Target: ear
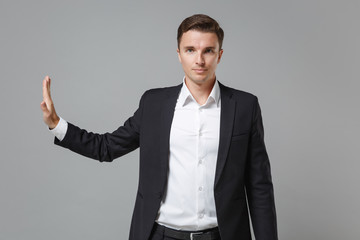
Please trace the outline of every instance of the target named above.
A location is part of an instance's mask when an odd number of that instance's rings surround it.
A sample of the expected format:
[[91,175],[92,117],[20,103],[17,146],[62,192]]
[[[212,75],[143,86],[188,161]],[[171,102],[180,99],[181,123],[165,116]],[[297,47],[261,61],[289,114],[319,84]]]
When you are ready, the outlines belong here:
[[222,48],[219,52],[218,60],[217,63],[219,64],[223,53],[223,49]]
[[182,63],[180,54],[180,50],[178,48],[177,50],[178,58],[180,63]]

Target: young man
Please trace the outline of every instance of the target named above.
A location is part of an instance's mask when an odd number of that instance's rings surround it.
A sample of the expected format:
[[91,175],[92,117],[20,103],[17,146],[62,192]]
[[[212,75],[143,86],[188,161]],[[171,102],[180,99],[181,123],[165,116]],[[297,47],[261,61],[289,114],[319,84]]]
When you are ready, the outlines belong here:
[[277,232],[275,208],[269,161],[265,147],[261,114],[257,98],[251,94],[226,87],[216,80],[215,70],[222,57],[223,31],[215,20],[205,15],[197,14],[185,19],[178,28],[178,57],[185,73],[183,83],[177,86],[146,91],[141,99],[138,110],[120,127],[112,133],[100,134],[89,133],[58,117],[55,111],[50,95],[50,78],[46,76],[43,82],[43,90],[44,100],[41,104],[45,122],[55,134],[55,144],[65,147],[82,155],[102,161],[110,161],[140,147],[140,179],[132,221],[129,240],[162,239],[204,239],[221,240],[251,239],[249,217],[250,213],[256,240],[277,240]]

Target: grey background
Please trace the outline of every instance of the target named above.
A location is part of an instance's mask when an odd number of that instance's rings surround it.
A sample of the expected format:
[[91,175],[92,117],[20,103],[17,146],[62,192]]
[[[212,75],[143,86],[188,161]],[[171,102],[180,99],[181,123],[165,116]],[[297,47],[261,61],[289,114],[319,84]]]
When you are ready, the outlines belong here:
[[195,13],[209,14],[219,21],[225,31],[224,54],[217,72],[218,79],[224,84],[253,93],[259,97],[262,109],[268,150],[271,161],[277,208],[280,239],[302,240],[322,239],[326,240],[359,239],[360,196],[359,191],[359,122],[360,4],[358,0],[313,0],[215,1],[21,1],[0,0],[0,5],[1,127],[0,196],[0,240],[127,239],[138,178],[138,150],[110,163],[99,163],[53,145],[53,138],[44,125],[40,108],[42,97],[42,80],[46,74],[52,77],[52,94],[57,111],[63,118],[86,129],[97,132],[113,131],[136,110],[141,93],[150,88],[179,84],[184,76],[176,55],[176,29],[184,18]]

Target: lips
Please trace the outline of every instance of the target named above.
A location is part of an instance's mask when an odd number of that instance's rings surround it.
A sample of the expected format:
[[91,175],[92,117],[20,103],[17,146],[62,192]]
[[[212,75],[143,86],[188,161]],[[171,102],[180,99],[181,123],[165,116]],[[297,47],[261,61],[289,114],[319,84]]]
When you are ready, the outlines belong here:
[[208,70],[206,69],[200,68],[202,69],[193,69],[193,71],[195,71],[197,73],[202,73]]

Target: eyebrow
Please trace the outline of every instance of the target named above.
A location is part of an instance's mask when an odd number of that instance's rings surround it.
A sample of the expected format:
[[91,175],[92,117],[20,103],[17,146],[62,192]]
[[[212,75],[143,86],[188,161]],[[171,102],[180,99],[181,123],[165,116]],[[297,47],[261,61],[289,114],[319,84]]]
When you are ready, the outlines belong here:
[[[185,46],[184,49],[195,49],[195,47],[193,46]],[[215,50],[216,48],[217,47],[208,46],[210,47],[205,47],[205,49],[210,49]]]

